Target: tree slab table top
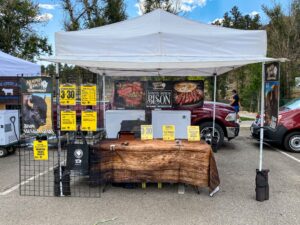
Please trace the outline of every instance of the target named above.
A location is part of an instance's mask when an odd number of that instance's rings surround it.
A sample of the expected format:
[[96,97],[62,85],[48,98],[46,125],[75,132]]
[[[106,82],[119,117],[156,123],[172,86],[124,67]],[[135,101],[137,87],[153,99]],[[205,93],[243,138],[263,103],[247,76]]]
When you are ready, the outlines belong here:
[[209,187],[211,193],[218,187],[220,183],[218,172],[214,156],[210,146],[203,142],[174,141],[152,140],[145,141],[139,140],[105,140],[93,146],[90,162],[90,172],[91,180],[99,180],[102,182],[114,182],[118,183],[127,182],[131,183],[147,182],[178,183],[182,183],[200,187]]

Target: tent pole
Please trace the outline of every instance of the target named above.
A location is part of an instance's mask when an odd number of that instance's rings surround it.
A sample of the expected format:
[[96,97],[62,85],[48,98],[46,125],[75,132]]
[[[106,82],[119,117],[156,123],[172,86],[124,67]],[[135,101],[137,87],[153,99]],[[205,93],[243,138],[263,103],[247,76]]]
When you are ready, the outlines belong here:
[[106,85],[105,80],[105,73],[103,73],[102,76],[102,96],[103,112],[103,127],[105,131],[106,129],[106,124],[105,126],[106,121],[105,110],[106,112],[105,98],[106,94],[106,90],[105,85]]
[[60,120],[60,113],[61,115],[60,108],[60,103],[59,105],[60,99],[60,91],[59,87],[60,83],[59,78],[60,78],[59,67],[59,63],[56,63],[56,101],[57,125],[57,133],[56,131],[58,143],[57,156],[57,161],[58,165],[60,182],[59,181],[60,196],[63,196],[62,177],[61,158],[61,139]]
[[213,146],[214,140],[215,129],[215,125],[216,109],[216,95],[217,89],[216,91],[217,87],[217,73],[215,73],[213,74],[214,78],[214,95],[213,99],[214,97],[213,108],[213,127],[212,136],[211,143]]
[[264,131],[263,126],[264,128],[264,117],[265,111],[264,113],[265,97],[264,91],[265,93],[265,64],[263,61],[262,66],[262,78],[261,95],[261,111],[260,116],[261,120],[260,129],[260,147],[259,164],[259,171],[262,171],[263,152],[263,147]]

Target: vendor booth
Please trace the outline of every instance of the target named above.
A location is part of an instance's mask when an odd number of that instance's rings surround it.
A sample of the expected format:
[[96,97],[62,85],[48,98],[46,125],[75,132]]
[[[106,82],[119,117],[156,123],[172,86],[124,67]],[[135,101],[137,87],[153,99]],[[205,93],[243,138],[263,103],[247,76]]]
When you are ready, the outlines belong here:
[[[267,47],[267,40],[266,31],[250,31],[230,29],[191,21],[159,9],[137,18],[101,27],[85,30],[70,32],[59,32],[55,34],[55,57],[45,59],[51,62],[73,64],[87,69],[102,76],[103,82],[103,100],[105,100],[105,78],[109,76],[126,77],[198,76],[214,76],[214,103],[216,99],[216,88],[217,76],[244,65],[262,62],[262,75],[264,79],[264,63],[277,60],[266,57]],[[103,116],[106,124],[107,136],[105,140],[93,146],[92,161],[97,163],[90,163],[90,176],[94,183],[105,181],[114,182],[167,182],[191,184],[197,186],[209,186],[211,195],[219,189],[219,179],[215,161],[210,146],[198,140],[191,141],[189,137],[190,115],[189,111],[168,111],[152,110],[151,121],[147,121],[145,113],[141,108],[130,111],[125,105],[135,104],[128,100],[124,105],[123,111],[114,110],[105,112]],[[121,128],[116,128],[131,120],[135,121],[141,129],[141,134],[148,127],[153,130],[148,137],[129,137],[119,132]],[[192,99],[187,101],[197,101],[202,92],[197,90],[197,84],[188,83],[183,85],[173,84],[174,89],[179,92],[194,92],[189,97],[185,94],[180,97],[171,97],[180,104],[185,104],[186,100],[178,100],[179,98]],[[262,171],[262,143],[261,141],[259,171]],[[130,87],[138,91],[144,85],[140,83]],[[212,133],[214,135],[215,111],[215,103],[213,113],[214,115]],[[117,94],[127,96],[126,88]],[[164,88],[169,84],[165,86],[158,85],[156,89]],[[168,100],[168,92],[163,94]],[[263,128],[260,136],[263,140]],[[262,115],[263,113],[263,95],[262,98]],[[62,169],[58,168],[62,176]],[[160,106],[154,109],[164,108]]]

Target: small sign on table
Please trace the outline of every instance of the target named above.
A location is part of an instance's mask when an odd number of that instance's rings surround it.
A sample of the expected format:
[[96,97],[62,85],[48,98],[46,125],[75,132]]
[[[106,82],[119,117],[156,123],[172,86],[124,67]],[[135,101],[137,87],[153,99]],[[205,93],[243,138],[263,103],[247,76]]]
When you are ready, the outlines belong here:
[[175,140],[175,125],[163,125],[163,140],[168,141]]

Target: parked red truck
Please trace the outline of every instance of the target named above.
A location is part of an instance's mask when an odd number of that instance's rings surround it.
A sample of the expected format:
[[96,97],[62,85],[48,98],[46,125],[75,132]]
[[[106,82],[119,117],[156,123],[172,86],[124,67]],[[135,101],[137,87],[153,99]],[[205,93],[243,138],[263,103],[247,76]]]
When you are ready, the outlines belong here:
[[[300,98],[293,100],[280,108],[279,110],[278,123],[276,129],[273,129],[269,127],[264,127],[264,141],[268,143],[283,146],[286,150],[300,153]],[[251,125],[251,133],[253,137],[259,140],[260,138],[260,116],[258,115],[255,122]]]

